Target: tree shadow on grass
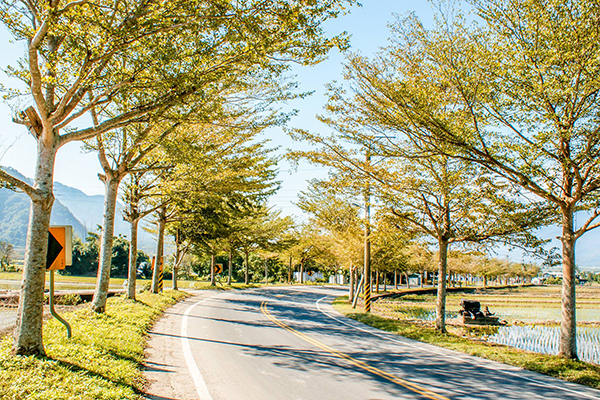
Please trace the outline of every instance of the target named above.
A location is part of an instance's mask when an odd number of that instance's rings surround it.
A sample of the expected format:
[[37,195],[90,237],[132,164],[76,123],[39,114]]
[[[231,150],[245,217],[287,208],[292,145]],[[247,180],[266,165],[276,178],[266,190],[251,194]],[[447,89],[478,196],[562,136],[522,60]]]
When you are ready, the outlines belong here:
[[[136,395],[143,395],[143,379],[141,374],[130,379],[135,383],[131,384],[124,379],[115,379],[101,373],[61,359],[48,357],[44,357],[43,359],[53,361],[59,366],[68,370],[76,374],[81,374],[86,377],[100,379],[108,384],[112,384],[118,387],[131,389]],[[138,382],[139,387],[135,386]]]

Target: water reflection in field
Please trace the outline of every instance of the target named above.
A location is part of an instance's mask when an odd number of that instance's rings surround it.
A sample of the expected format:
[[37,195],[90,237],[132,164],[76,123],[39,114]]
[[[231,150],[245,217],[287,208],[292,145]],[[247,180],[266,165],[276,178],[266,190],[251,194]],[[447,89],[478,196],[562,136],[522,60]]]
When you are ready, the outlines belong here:
[[[520,326],[503,326],[499,327],[497,333],[491,335],[487,338],[489,342],[510,346],[526,350],[547,354],[558,354],[559,350],[560,336],[560,327],[556,326],[547,326],[524,325]],[[577,345],[578,355],[581,360],[597,364],[600,364],[600,328],[594,327],[577,327]]]

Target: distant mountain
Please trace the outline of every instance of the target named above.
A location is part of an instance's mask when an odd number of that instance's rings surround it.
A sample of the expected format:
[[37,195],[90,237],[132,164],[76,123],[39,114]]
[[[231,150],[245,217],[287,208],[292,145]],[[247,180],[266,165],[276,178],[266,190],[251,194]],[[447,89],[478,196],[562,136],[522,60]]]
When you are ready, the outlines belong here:
[[[72,225],[75,235],[80,238],[85,238],[88,231],[96,231],[97,226],[103,224],[104,195],[88,195],[80,190],[54,181],[54,188],[55,200],[51,217],[51,225]],[[6,189],[0,189],[0,240],[7,241],[17,247],[25,247],[29,217],[30,201],[28,196],[23,193],[19,193]],[[121,211],[124,207],[118,202],[115,218],[115,235],[129,236],[129,224],[123,220]],[[152,237],[140,229],[138,241],[140,249],[149,252],[153,252],[155,244]],[[29,183],[33,181],[11,167],[0,167],[15,177]]]
[[[102,225],[103,221],[104,203],[104,195],[88,195],[78,189],[56,182],[54,184],[54,193],[56,198],[69,209],[74,216],[86,227],[88,231],[95,231],[98,225]],[[123,208],[122,204],[117,203],[117,210],[115,216],[115,235],[128,235],[129,231],[129,224],[123,220],[121,211]]]
[[[0,189],[0,240],[6,241],[18,247],[24,247],[26,240],[30,206],[30,199],[26,194],[5,189]],[[57,199],[54,203],[51,218],[51,225],[69,225],[73,226],[74,234],[81,238],[86,236],[87,231],[84,225],[70,212],[68,208]],[[3,167],[4,170],[17,178],[25,181],[31,184],[31,180],[27,178],[14,169]]]

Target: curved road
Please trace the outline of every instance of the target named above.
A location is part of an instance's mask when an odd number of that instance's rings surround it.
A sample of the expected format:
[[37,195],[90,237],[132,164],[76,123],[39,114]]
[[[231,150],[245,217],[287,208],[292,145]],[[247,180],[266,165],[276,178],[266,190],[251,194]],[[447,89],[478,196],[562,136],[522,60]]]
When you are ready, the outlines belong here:
[[383,399],[578,399],[600,399],[600,391],[569,383],[517,368],[421,343],[379,331],[344,317],[332,309],[330,303],[333,298],[347,292],[340,289],[323,287],[295,286],[221,292],[201,291],[170,309],[151,331],[146,364],[146,376],[150,382],[147,397],[154,400],[183,399],[217,400],[312,399],[376,400]]

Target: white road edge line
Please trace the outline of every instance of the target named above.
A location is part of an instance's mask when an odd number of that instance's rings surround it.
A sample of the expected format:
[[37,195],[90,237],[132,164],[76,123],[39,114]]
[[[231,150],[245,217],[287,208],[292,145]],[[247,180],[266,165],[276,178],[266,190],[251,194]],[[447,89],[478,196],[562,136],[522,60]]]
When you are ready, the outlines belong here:
[[[407,346],[419,349],[424,351],[464,362],[466,361],[465,359],[440,352],[431,349],[397,340],[370,330],[364,329],[344,321],[329,314],[321,309],[320,302],[325,299],[332,296],[324,296],[315,302],[317,308],[321,313],[338,322],[366,333],[371,334],[389,341],[395,342]],[[488,365],[477,363],[476,365],[483,368],[495,371],[522,379],[544,387],[552,387],[552,388],[568,392],[581,396],[593,399],[599,399],[600,397],[566,388],[546,382],[541,381],[501,369],[494,368]],[[587,389],[593,389],[587,387],[583,386]]]
[[188,307],[183,316],[181,328],[181,334],[182,348],[189,372],[193,380],[200,400],[213,400],[209,392],[206,384],[199,370],[192,353],[187,331],[188,325],[188,317],[192,309],[205,301],[210,299],[210,297],[203,299]]

